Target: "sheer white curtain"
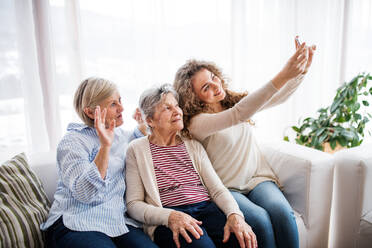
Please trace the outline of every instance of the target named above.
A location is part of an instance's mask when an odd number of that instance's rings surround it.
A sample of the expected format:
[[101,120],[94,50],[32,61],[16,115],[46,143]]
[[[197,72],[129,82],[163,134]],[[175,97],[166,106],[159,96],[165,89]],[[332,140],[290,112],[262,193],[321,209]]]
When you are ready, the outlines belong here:
[[312,66],[303,83],[294,95],[288,101],[281,105],[258,114],[253,118],[256,123],[256,133],[259,138],[267,140],[275,140],[282,139],[284,131],[290,126],[297,124],[299,118],[314,115],[320,107],[330,104],[335,91],[340,83],[340,63],[343,52],[342,43],[344,12],[344,1],[330,0],[326,1],[320,0],[309,1],[281,0],[245,1],[231,1],[235,5],[235,10],[243,17],[239,20],[241,32],[237,32],[235,51],[234,67],[237,86],[241,89],[253,90],[272,78],[284,65],[288,59],[294,52],[294,36],[299,35],[301,41],[305,41],[310,45],[316,43],[317,47]]
[[120,1],[78,0],[1,0],[0,5],[0,42],[0,157],[3,161],[13,154],[21,151],[36,152],[54,149],[69,122],[78,120],[72,108],[73,93],[81,80],[89,76],[97,76],[109,78],[118,84],[124,101],[125,128],[133,128],[135,124],[131,117],[141,92],[153,84],[172,83],[175,72],[187,59],[194,58],[215,61],[232,80],[231,85],[234,89],[252,91],[272,78],[282,67],[294,51],[293,37],[298,34],[303,41],[317,45],[317,50],[312,67],[304,82],[292,98],[283,105],[261,113],[255,116],[257,136],[261,139],[281,139],[285,128],[296,123],[301,116],[314,115],[317,109],[330,103],[335,90],[343,80],[348,80],[360,71],[372,72],[371,49],[372,39],[371,2],[367,0],[344,1],[330,0],[298,1],[294,0],[266,0],[256,1],[234,0],[130,0]]

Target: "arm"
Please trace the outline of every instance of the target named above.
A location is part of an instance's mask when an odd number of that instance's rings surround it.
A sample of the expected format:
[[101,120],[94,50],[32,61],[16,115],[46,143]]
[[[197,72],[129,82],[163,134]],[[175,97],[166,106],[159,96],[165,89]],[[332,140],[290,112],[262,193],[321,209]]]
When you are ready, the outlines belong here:
[[189,128],[190,132],[196,139],[201,140],[207,137],[216,132],[235,125],[245,121],[251,117],[255,113],[278,91],[271,82],[269,82],[256,91],[250,94],[245,97],[231,108],[221,112],[217,113],[202,113],[192,118]]
[[295,78],[292,79],[287,82],[284,87],[281,88],[278,92],[274,94],[272,98],[261,107],[258,112],[268,108],[276,106],[286,101],[297,89],[303,80],[304,76],[303,73]]
[[75,199],[84,203],[89,203],[97,201],[100,202],[104,197],[106,185],[106,176],[109,160],[109,154],[114,137],[115,120],[111,121],[108,128],[106,128],[105,123],[106,114],[107,110],[105,108],[102,112],[99,106],[96,107],[94,117],[94,126],[98,135],[100,143],[100,147],[92,162],[89,160],[92,152],[92,147],[89,146],[85,140],[78,137],[74,137],[72,134],[63,139],[59,145],[57,152],[57,159],[60,171],[61,180],[69,189]]
[[[313,51],[316,47],[309,48],[305,47],[305,43],[303,43],[288,61],[284,68],[268,83],[256,91],[248,95],[233,107],[227,110],[215,114],[203,113],[192,118],[190,125],[188,128],[191,134],[198,140],[202,140],[216,132],[230,127],[247,120],[257,112],[264,109],[278,104],[284,101],[295,91],[302,79],[304,73],[306,73],[312,62]],[[309,54],[309,58],[307,60],[306,56],[307,50]]]
[[[312,63],[313,56],[316,49],[316,45],[314,45],[310,47],[305,47],[305,50],[308,55],[307,62],[306,60],[306,65],[304,65],[304,69],[302,73],[293,78],[286,83],[284,87],[280,89],[280,91],[275,94],[260,110],[261,111],[262,110],[282,103],[290,97],[296,90],[300,84],[303,80],[304,75],[307,73]],[[296,48],[297,50],[302,46],[295,41]],[[301,45],[304,46],[304,43]]]
[[90,203],[95,201],[99,201],[103,199],[106,187],[106,181],[102,179],[97,167],[94,161],[90,162],[89,158],[91,150],[85,142],[77,137],[69,136],[65,136],[57,147],[57,162],[59,169],[59,176],[64,184],[71,192],[73,197],[77,200],[84,203]]

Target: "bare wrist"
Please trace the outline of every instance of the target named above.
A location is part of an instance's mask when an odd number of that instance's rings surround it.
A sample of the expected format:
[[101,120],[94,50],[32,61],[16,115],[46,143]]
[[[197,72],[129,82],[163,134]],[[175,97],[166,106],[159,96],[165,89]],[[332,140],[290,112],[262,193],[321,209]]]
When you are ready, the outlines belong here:
[[111,148],[111,145],[101,145],[100,148],[101,151],[104,152],[109,152]]
[[279,90],[279,89],[283,87],[283,86],[289,79],[283,75],[281,74],[283,73],[280,73],[278,74],[271,80],[273,85],[274,85],[275,88]]

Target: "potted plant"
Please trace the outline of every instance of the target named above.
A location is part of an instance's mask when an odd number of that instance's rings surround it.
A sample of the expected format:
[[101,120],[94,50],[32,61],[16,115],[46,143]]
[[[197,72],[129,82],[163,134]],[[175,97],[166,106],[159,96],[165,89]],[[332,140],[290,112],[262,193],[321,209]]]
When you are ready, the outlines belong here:
[[[345,83],[339,87],[331,105],[325,108],[318,109],[318,118],[309,117],[302,120],[298,126],[291,126],[296,134],[295,143],[324,151],[329,147],[332,149],[331,152],[343,147],[348,148],[358,146],[363,142],[365,125],[372,116],[372,115],[361,108],[361,103],[365,106],[370,106],[368,99],[372,94],[372,87],[369,86],[369,83],[372,78],[369,74],[361,73],[352,79],[349,83]],[[285,135],[284,140],[289,141],[289,137]]]

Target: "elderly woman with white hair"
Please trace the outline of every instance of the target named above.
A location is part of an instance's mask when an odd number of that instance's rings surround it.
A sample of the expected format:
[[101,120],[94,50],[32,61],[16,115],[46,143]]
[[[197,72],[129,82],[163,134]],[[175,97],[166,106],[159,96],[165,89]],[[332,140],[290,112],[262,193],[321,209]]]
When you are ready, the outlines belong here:
[[137,222],[129,218],[126,214],[126,206],[124,196],[126,188],[125,179],[125,151],[130,140],[142,135],[138,129],[131,133],[118,128],[123,124],[123,108],[120,95],[114,83],[101,78],[88,78],[82,82],[75,93],[74,106],[77,113],[84,123],[72,123],[68,125],[67,132],[59,143],[57,150],[58,184],[54,199],[47,221],[41,225],[41,229],[46,231],[47,247],[128,247],[157,247],[142,230]]
[[[183,129],[182,111],[178,105],[178,95],[169,84],[145,91],[140,98],[140,108],[144,119],[151,130],[151,134],[133,141],[128,147],[126,159],[127,170],[126,177],[128,188],[126,194],[128,213],[135,219],[144,223],[144,231],[161,247],[252,247],[257,247],[256,237],[249,225],[244,221],[244,217],[232,195],[224,186],[215,172],[202,145],[195,140],[185,139],[177,134]],[[235,235],[230,235],[232,231]]]

